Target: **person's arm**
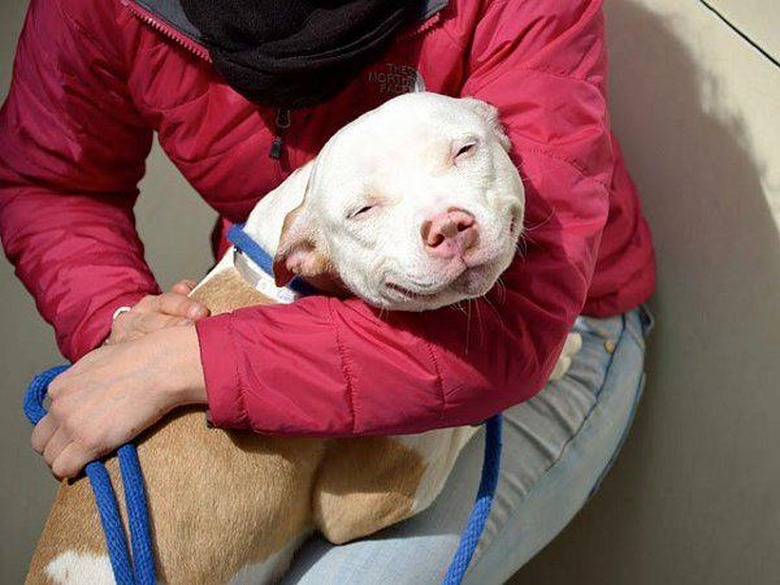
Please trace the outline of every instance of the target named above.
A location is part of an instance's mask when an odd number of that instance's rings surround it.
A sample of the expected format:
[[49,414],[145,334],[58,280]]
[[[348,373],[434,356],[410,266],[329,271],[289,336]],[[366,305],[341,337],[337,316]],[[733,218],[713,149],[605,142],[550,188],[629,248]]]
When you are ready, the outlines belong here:
[[[109,334],[112,313],[119,307],[135,305],[144,295],[160,292],[144,260],[143,249],[135,229],[132,208],[138,193],[136,186],[144,171],[144,161],[151,146],[152,132],[143,123],[128,94],[124,58],[110,42],[118,35],[117,30],[86,30],[69,16],[66,3],[32,1],[18,46],[11,89],[0,113],[0,233],[5,252],[16,268],[16,272],[35,299],[42,316],[55,327],[58,344],[65,356],[73,361],[101,343]],[[104,27],[111,21],[95,18]]]
[[463,92],[498,106],[527,188],[527,213],[524,249],[502,279],[504,285],[468,305],[467,312],[450,308],[418,314],[391,313],[383,317],[360,301],[313,297],[289,305],[248,308],[201,321],[196,325],[212,421],[218,426],[245,428],[268,434],[339,436],[420,432],[438,427],[474,423],[533,396],[546,382],[570,327],[584,305],[609,207],[608,192],[614,161],[607,120],[604,31],[600,2],[496,2],[488,3],[473,36]]

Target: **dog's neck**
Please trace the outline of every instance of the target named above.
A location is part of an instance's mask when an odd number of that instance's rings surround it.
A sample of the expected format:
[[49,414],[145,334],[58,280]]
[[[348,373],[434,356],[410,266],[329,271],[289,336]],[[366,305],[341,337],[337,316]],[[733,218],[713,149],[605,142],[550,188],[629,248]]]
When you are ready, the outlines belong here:
[[[280,187],[266,195],[255,207],[243,228],[243,232],[256,243],[272,258],[276,253],[281,236],[283,224],[288,213],[301,203],[303,197],[297,198],[292,190],[287,190]],[[233,265],[240,275],[242,279],[264,295],[278,303],[286,304],[294,301],[296,297],[294,292],[285,287],[277,287],[274,281],[274,275],[256,263],[248,254],[239,252],[237,248],[233,253]]]

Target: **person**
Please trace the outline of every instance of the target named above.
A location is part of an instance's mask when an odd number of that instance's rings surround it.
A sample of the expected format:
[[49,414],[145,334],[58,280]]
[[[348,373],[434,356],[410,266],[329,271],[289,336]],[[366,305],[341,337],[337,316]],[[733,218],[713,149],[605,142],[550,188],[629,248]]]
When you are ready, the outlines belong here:
[[[608,121],[604,21],[600,0],[525,2],[473,0],[299,2],[287,4],[258,0],[108,1],[32,0],[18,48],[11,88],[0,115],[0,232],[5,252],[55,331],[61,352],[76,364],[51,385],[51,412],[33,431],[32,444],[59,477],[76,475],[87,461],[111,451],[181,404],[204,404],[214,425],[276,435],[325,437],[410,433],[477,422],[505,410],[505,453],[496,502],[467,579],[474,583],[503,582],[562,528],[595,488],[619,448],[641,391],[647,312],[641,306],[653,292],[655,269],[650,233]],[[526,247],[502,278],[503,285],[474,302],[473,317],[449,309],[397,315],[389,321],[359,300],[311,296],[288,306],[253,307],[214,317],[186,296],[193,284],[183,281],[162,294],[145,260],[131,213],[154,131],[168,156],[221,218],[212,237],[216,255],[225,250],[225,228],[246,218],[256,201],[312,156],[339,127],[394,95],[422,87],[451,96],[472,96],[497,106],[526,188]],[[304,547],[286,579],[297,583],[422,583],[440,580],[455,549],[476,488],[481,456],[477,439],[462,454],[444,492],[431,509],[374,537],[336,548],[315,537]],[[570,329],[583,335],[583,346],[562,381],[545,384]],[[479,343],[463,343],[470,326]]]

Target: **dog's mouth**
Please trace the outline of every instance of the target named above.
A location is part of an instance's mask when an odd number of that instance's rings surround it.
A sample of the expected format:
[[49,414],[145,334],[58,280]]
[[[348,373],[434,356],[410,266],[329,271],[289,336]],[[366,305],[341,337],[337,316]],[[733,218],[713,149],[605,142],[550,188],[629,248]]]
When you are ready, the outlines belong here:
[[403,285],[387,279],[384,283],[387,298],[393,304],[398,303],[404,306],[411,304],[420,307],[427,307],[442,306],[484,294],[487,290],[486,283],[494,271],[493,262],[489,262],[471,266],[463,264],[460,270],[451,275],[442,282],[428,285],[406,280]]
[[476,266],[464,266],[459,273],[442,285],[434,287],[419,287],[412,284],[402,285],[392,281],[385,281],[384,285],[385,291],[384,297],[391,307],[400,310],[412,310],[431,309],[456,303],[460,301],[481,296],[485,294],[493,284],[491,277],[495,271],[493,265],[481,264]]
[[[422,282],[411,275],[401,274],[392,275],[382,283],[384,289],[383,300],[398,309],[413,307],[417,310],[455,303],[459,301],[484,295],[495,284],[500,272],[504,268],[503,263],[507,253],[506,246],[501,246],[494,249],[484,249],[473,257],[461,258],[459,262],[454,262],[441,272],[430,282]],[[504,225],[501,240],[512,241],[513,250],[522,229],[522,213],[511,209],[508,219]],[[431,267],[428,276],[429,280],[438,271]]]
[[439,290],[432,292],[427,292],[416,291],[393,282],[387,281],[384,286],[389,290],[399,294],[403,297],[409,300],[434,301],[441,295]]

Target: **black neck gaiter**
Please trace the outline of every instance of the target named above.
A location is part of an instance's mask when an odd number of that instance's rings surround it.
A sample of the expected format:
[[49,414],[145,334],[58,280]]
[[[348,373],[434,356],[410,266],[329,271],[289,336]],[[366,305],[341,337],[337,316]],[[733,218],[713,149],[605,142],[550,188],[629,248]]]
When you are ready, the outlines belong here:
[[249,99],[263,105],[279,108],[294,109],[316,105],[332,97],[366,66],[381,56],[401,28],[412,21],[419,12],[420,0],[180,0],[186,15],[200,31],[216,68],[230,86]]

